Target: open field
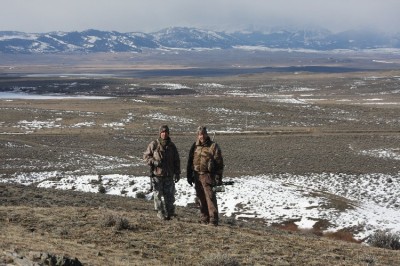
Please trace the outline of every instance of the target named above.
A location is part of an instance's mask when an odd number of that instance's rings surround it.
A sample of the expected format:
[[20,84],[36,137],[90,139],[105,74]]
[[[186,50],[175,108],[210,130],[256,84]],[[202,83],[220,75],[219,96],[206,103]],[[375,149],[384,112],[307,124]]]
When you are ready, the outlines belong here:
[[[1,80],[0,86],[11,87],[16,90],[39,94],[52,92],[96,96],[118,96],[107,99],[82,99],[78,97],[66,99],[24,99],[2,100],[1,137],[5,143],[2,147],[9,158],[21,158],[7,167],[11,173],[23,168],[29,159],[37,160],[36,168],[44,167],[48,170],[78,170],[83,173],[92,171],[93,167],[82,159],[90,156],[86,153],[114,156],[124,159],[134,158],[136,164],[140,161],[143,148],[156,134],[160,124],[167,123],[172,129],[172,134],[181,152],[186,151],[195,137],[193,133],[198,124],[207,125],[212,132],[216,131],[216,139],[224,148],[227,163],[226,176],[236,176],[248,174],[287,173],[299,174],[328,172],[337,173],[370,173],[374,172],[396,174],[399,170],[396,160],[384,160],[378,156],[365,156],[375,150],[397,152],[399,139],[400,73],[383,72],[379,73],[336,74],[260,75],[244,77],[205,79],[188,78],[151,80],[121,79],[77,79],[71,78],[30,79],[23,81],[16,79]],[[143,174],[147,171],[141,167],[124,166],[113,169],[116,173]],[[62,159],[70,160],[75,156],[82,160],[81,165],[65,164]],[[25,147],[40,151],[39,156]],[[36,84],[28,87],[21,82]],[[110,84],[100,88],[98,84]],[[52,159],[57,167],[52,167]]]
[[[173,76],[137,78],[129,77],[125,64],[113,72],[91,62],[98,67],[86,74],[74,74],[71,67],[66,72],[43,65],[42,73],[34,72],[35,66],[17,73],[5,68],[0,80],[0,92],[25,93],[40,95],[56,94],[59,98],[31,98],[27,96],[0,100],[1,119],[0,124],[0,232],[4,240],[0,246],[0,264],[14,257],[5,251],[12,250],[24,257],[29,257],[29,251],[46,252],[76,257],[86,265],[195,265],[215,254],[227,254],[245,265],[397,265],[400,261],[399,252],[374,248],[359,244],[333,240],[321,235],[361,242],[377,229],[399,230],[395,223],[400,224],[400,70],[386,69],[339,73],[285,72],[271,72],[210,76]],[[225,177],[236,181],[236,190],[220,195],[221,211],[224,215],[220,228],[211,228],[197,225],[196,210],[193,203],[193,189],[184,183],[187,153],[195,138],[194,131],[198,125],[207,125],[222,149],[225,163]],[[177,186],[178,217],[167,223],[156,220],[151,202],[135,198],[148,171],[142,160],[142,154],[148,142],[155,138],[160,124],[168,124],[181,156],[183,177]],[[121,231],[103,224],[110,216],[126,218],[130,225]],[[127,184],[108,183],[107,194],[81,193],[85,191],[97,192],[99,183],[114,177]],[[263,202],[244,194],[252,180],[264,180],[270,183],[252,184]],[[303,195],[309,203],[303,210],[289,199],[290,193]],[[352,211],[373,206],[376,214],[351,216]],[[281,231],[276,227],[290,228],[299,232]],[[311,222],[311,227],[304,228],[302,222]],[[85,98],[80,96],[100,96],[105,98]],[[211,249],[209,253],[201,253],[207,247]],[[267,198],[273,199],[271,205],[267,205]],[[214,239],[210,242],[207,236],[212,234]],[[376,218],[388,213],[393,216]],[[183,61],[179,67],[188,67]]]

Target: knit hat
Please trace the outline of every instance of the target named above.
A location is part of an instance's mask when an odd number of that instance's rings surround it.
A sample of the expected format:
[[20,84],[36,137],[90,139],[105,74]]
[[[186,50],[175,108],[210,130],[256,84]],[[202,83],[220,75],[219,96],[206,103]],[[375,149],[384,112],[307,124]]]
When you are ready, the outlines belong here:
[[204,133],[202,134],[207,134],[207,128],[204,126],[199,126],[197,129],[197,134]]
[[169,127],[166,125],[162,125],[161,127],[160,125],[159,132],[159,133],[164,132],[168,133],[169,135]]

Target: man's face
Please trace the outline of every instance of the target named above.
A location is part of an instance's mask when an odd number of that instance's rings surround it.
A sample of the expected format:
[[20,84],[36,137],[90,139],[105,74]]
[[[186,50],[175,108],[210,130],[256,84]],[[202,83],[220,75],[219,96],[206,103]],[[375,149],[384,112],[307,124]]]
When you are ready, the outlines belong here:
[[160,133],[160,137],[165,140],[166,139],[167,139],[169,135],[167,131],[163,131]]
[[208,135],[207,133],[201,132],[198,134],[198,138],[200,142],[200,143],[204,143]]

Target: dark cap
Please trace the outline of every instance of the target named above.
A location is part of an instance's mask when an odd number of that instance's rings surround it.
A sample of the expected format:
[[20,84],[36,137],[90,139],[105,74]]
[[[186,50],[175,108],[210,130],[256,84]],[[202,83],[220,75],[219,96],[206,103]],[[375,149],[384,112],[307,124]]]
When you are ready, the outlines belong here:
[[169,135],[169,127],[166,125],[162,125],[161,127],[160,125],[159,132],[159,133],[164,132],[168,133]]
[[202,134],[207,134],[207,128],[204,126],[199,126],[197,129],[197,134],[204,133]]

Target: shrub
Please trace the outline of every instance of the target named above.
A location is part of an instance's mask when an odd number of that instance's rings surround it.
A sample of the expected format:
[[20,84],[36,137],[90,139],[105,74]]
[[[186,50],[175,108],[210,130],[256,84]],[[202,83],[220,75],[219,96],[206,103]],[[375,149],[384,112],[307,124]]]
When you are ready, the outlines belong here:
[[110,215],[106,215],[108,216],[104,216],[102,220],[102,226],[105,227],[115,227],[113,228],[117,231],[124,230],[128,230],[132,229],[132,227],[129,222],[126,218]]
[[106,190],[104,186],[103,185],[99,185],[98,190],[99,193],[104,194],[106,193]]
[[231,216],[227,218],[226,219],[225,223],[231,226],[235,226],[237,225],[237,221],[234,216]]
[[136,194],[136,198],[145,199],[146,198],[146,194],[143,192],[137,192]]
[[114,216],[112,215],[106,215],[108,216],[104,216],[102,220],[102,226],[105,227],[111,227],[115,225],[116,224],[116,220]]
[[368,242],[371,246],[388,249],[396,250],[400,250],[400,235],[395,233],[392,233],[387,230],[378,230],[373,234],[369,237]]
[[201,266],[238,266],[240,265],[238,261],[236,259],[225,254],[214,254],[209,257],[205,259],[201,262],[200,263]]
[[129,222],[126,218],[120,217],[119,216],[116,220],[115,226],[115,230],[119,231],[122,230],[129,230],[131,227]]

